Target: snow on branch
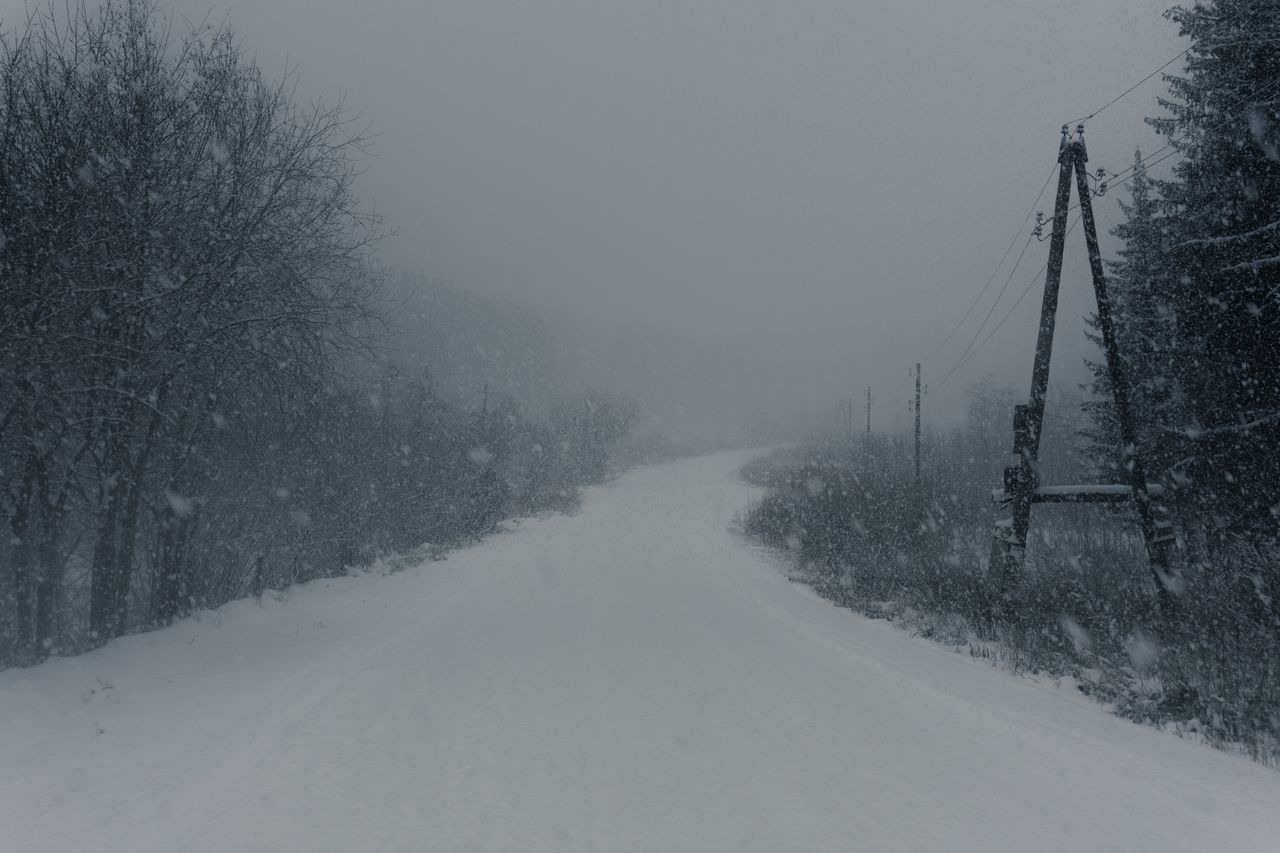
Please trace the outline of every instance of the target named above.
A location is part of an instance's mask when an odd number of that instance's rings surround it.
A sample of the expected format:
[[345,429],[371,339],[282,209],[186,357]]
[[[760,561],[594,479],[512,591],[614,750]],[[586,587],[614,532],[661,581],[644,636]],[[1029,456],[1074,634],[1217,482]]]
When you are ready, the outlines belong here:
[[1277,255],[1268,257],[1247,261],[1236,264],[1220,269],[1219,272],[1224,273],[1250,270],[1255,271],[1264,267],[1274,266],[1280,264],[1280,255]]
[[1280,421],[1280,412],[1272,412],[1245,423],[1228,425],[1211,428],[1202,428],[1194,426],[1178,428],[1162,427],[1164,432],[1185,437],[1194,441],[1219,435],[1236,434],[1243,433]]
[[1223,245],[1236,242],[1242,242],[1275,230],[1280,229],[1280,220],[1276,220],[1245,233],[1190,239],[1177,244],[1174,248],[1181,248],[1191,246],[1214,245]]

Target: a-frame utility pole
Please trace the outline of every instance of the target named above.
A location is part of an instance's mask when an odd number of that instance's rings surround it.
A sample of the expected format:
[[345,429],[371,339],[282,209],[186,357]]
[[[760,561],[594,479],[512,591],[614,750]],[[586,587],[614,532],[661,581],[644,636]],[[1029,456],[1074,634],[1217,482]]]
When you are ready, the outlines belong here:
[[[997,522],[993,555],[1003,563],[1005,601],[1010,604],[1021,579],[1032,504],[1055,502],[1119,502],[1131,499],[1136,507],[1163,614],[1171,616],[1175,601],[1168,551],[1174,536],[1162,508],[1152,502],[1160,487],[1148,484],[1137,444],[1137,436],[1130,403],[1128,379],[1118,349],[1097,236],[1086,167],[1087,159],[1083,125],[1079,125],[1073,138],[1063,126],[1058,158],[1060,167],[1042,309],[1028,404],[1014,407],[1014,450],[1017,462],[1004,470],[1004,488],[995,494],[997,504],[1009,511],[1009,517]],[[1045,408],[1073,173],[1075,178],[1097,306],[1097,313],[1123,446],[1122,458],[1130,480],[1126,486],[1096,485],[1041,487],[1038,482],[1038,458]]]

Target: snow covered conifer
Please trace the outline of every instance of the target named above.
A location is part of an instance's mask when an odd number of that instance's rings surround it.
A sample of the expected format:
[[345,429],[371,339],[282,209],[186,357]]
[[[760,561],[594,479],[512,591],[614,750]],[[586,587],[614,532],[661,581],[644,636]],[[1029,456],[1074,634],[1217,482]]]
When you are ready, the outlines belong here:
[[1195,484],[1196,499],[1220,529],[1265,532],[1275,529],[1275,484],[1280,474],[1280,0],[1213,0],[1168,12],[1191,42],[1185,76],[1169,78],[1171,97],[1160,101],[1168,114],[1150,121],[1181,155],[1171,180],[1157,182],[1167,233],[1160,280],[1149,299],[1173,312],[1177,331],[1166,378],[1183,392],[1188,404],[1180,422],[1160,424],[1181,434],[1189,444],[1184,472]]

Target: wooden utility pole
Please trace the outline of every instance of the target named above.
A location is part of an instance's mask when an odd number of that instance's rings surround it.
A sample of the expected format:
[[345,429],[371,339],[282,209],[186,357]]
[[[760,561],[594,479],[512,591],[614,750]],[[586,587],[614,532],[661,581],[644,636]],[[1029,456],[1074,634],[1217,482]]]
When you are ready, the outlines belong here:
[[1128,379],[1115,334],[1098,241],[1089,187],[1084,166],[1087,161],[1083,124],[1078,127],[1076,180],[1097,306],[1097,314],[1109,371],[1115,409],[1121,432],[1123,468],[1129,472],[1136,507],[1162,610],[1166,615],[1171,614],[1175,603],[1174,579],[1170,575],[1170,546],[1173,540],[1172,526],[1164,517],[1157,521],[1142,459],[1137,447],[1137,432],[1130,403]]
[[1011,497],[1011,528],[1004,560],[1003,592],[1007,601],[1020,583],[1033,494],[1037,478],[1038,457],[1060,285],[1070,193],[1071,176],[1075,162],[1065,125],[1062,130],[1058,160],[1060,168],[1043,300],[1028,404],[1014,408],[1014,451],[1018,457],[1016,469],[1005,469],[1005,490]]
[[[1117,345],[1098,241],[1086,168],[1087,158],[1083,125],[1078,125],[1075,137],[1063,126],[1058,157],[1060,168],[1041,317],[1028,404],[1014,407],[1014,450],[1017,463],[1005,469],[1003,488],[996,493],[997,504],[1009,510],[1009,517],[997,522],[994,553],[1003,562],[1005,606],[1009,606],[1021,578],[1032,504],[1055,502],[1114,502],[1130,499],[1135,503],[1163,615],[1170,616],[1175,604],[1168,546],[1173,540],[1171,526],[1163,517],[1163,508],[1152,503],[1152,495],[1159,489],[1148,484],[1137,444],[1137,433],[1130,406],[1128,379]],[[1124,447],[1123,457],[1130,481],[1127,489],[1109,485],[1039,487],[1038,456],[1042,434],[1073,171],[1076,180],[1103,345],[1114,398],[1114,405]]]
[[917,492],[919,492],[921,480],[921,462],[920,458],[921,442],[921,364],[916,362],[915,375],[915,400],[914,409],[915,413],[914,432],[914,476]]

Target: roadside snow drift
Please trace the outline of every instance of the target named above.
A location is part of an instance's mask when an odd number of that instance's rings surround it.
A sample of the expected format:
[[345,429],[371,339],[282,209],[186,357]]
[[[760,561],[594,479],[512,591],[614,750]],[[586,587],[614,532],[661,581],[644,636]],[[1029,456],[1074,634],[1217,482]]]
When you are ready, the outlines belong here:
[[731,523],[753,492],[733,475],[749,455],[723,454],[635,471],[587,494],[581,514],[533,521],[451,557],[387,577],[365,576],[316,583],[116,642],[92,654],[0,674],[0,851],[533,851],[1280,851],[1280,773],[1120,719],[1071,691],[1019,678],[838,609],[784,580],[772,558],[731,534]]

